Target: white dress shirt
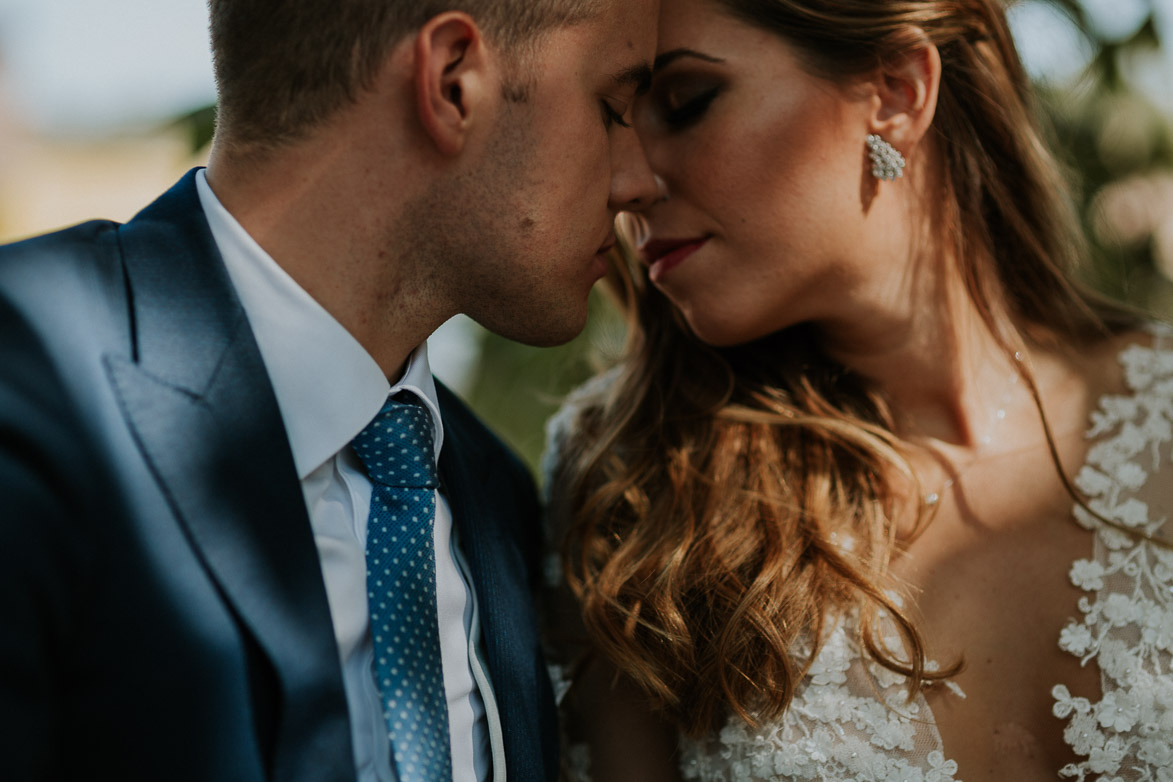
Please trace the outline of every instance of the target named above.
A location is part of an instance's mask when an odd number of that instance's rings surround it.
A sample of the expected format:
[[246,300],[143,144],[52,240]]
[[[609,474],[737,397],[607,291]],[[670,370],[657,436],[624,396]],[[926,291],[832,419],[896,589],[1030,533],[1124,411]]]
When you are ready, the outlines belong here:
[[[435,448],[437,460],[443,444],[443,427],[425,342],[411,355],[404,375],[393,386],[363,347],[247,234],[211,191],[202,169],[195,178],[200,201],[256,340],[282,414],[317,547],[343,671],[358,777],[361,782],[389,782],[392,778],[389,744],[379,693],[371,669],[373,657],[367,599],[365,545],[372,487],[349,442],[376,416],[389,396],[404,390],[416,394],[431,412],[436,429]],[[443,675],[448,705],[454,782],[504,781],[499,721],[485,667],[479,658],[475,595],[453,534],[451,511],[443,495],[437,490],[435,529],[437,600]]]

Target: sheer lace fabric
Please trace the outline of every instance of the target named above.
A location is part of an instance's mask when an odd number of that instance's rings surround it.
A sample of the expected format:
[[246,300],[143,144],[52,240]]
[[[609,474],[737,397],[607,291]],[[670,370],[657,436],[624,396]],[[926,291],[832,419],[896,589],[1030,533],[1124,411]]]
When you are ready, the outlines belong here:
[[[1136,782],[1173,782],[1173,677],[1170,672],[1173,649],[1173,551],[1103,524],[1078,506],[1073,514],[1078,523],[1096,531],[1093,556],[1075,562],[1068,573],[1073,584],[1088,593],[1079,602],[1080,617],[1073,618],[1059,635],[1060,648],[1099,668],[1102,691],[1099,701],[1073,696],[1063,683],[1052,688],[1055,716],[1066,721],[1065,740],[1083,760],[1060,769],[1060,776],[1073,779]],[[1168,541],[1173,529],[1164,529],[1168,511],[1173,505],[1173,450],[1173,352],[1168,348],[1170,332],[1164,328],[1156,330],[1154,346],[1131,345],[1119,355],[1129,393],[1103,396],[1095,412],[1088,436],[1095,441],[1075,482],[1093,511],[1125,527]]]
[[925,782],[951,782],[957,769],[956,763],[946,758],[925,699],[919,695],[909,702],[906,679],[867,660],[858,647],[853,616],[833,628],[790,706],[780,720],[754,729],[739,719],[732,719],[717,733],[699,741],[682,739],[682,771],[685,779],[728,782],[838,779]]
[[[1056,640],[1061,649],[1100,669],[1102,693],[1098,701],[1072,695],[1064,683],[1052,683],[1053,714],[1065,723],[1064,737],[1081,761],[1057,770],[1057,777],[1090,782],[1173,782],[1173,551],[1111,527],[1075,505],[1074,521],[1095,532],[1094,552],[1072,564],[1068,577],[1087,594],[1079,601],[1080,616],[1072,618]],[[958,765],[948,757],[924,697],[907,698],[906,680],[869,661],[858,646],[855,616],[849,614],[831,627],[812,668],[783,718],[754,728],[732,717],[722,729],[699,740],[681,739],[681,770],[685,779],[706,782],[773,782],[835,779],[883,782],[952,782]],[[1131,345],[1119,355],[1128,392],[1100,398],[1087,437],[1093,442],[1075,483],[1097,513],[1148,536],[1173,540],[1173,527],[1164,530],[1167,510],[1173,507],[1173,356],[1168,329],[1155,326],[1153,346]],[[574,399],[551,421],[548,478],[575,415]],[[567,747],[567,765],[575,782],[590,782],[590,757],[584,746]],[[558,541],[561,526],[558,509],[551,510],[552,540]],[[943,683],[956,697],[965,697],[955,685]]]

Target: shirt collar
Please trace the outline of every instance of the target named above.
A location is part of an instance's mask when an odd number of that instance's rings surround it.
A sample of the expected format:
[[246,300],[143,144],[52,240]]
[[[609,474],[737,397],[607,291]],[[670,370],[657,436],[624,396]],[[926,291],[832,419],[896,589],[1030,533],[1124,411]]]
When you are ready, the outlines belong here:
[[443,429],[436,388],[428,360],[426,341],[410,355],[404,375],[392,386],[376,362],[355,338],[273,260],[221,204],[206,181],[204,169],[195,176],[198,195],[212,233],[249,322],[271,381],[286,430],[300,481],[339,452],[372,421],[390,395],[404,391],[416,393],[431,412],[435,428],[435,455],[438,460],[443,441]]

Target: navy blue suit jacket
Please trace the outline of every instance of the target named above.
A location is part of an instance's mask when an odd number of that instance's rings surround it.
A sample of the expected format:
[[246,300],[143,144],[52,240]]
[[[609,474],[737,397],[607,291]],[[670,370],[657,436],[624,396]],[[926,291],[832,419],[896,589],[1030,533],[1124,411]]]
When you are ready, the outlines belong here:
[[[354,780],[355,774],[340,663],[314,541],[279,410],[253,337],[212,239],[190,174],[129,223],[96,222],[0,248],[0,777],[9,782],[76,779],[246,781]],[[532,484],[525,470],[449,391],[439,388],[446,440],[439,467],[479,600],[484,650],[502,719],[509,780],[540,782],[555,777],[557,734],[552,698],[540,651],[531,596],[537,578],[541,528]]]

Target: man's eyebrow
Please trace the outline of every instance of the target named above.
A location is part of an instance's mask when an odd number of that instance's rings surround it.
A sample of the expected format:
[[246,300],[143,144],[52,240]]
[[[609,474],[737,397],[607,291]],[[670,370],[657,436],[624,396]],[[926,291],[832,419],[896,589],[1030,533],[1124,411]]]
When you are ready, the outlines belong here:
[[654,71],[658,72],[673,62],[681,58],[688,57],[699,59],[706,62],[720,64],[726,61],[688,48],[679,48],[662,53],[655,58]]
[[617,73],[611,78],[614,84],[621,87],[634,86],[637,94],[643,94],[650,88],[652,73],[651,67],[645,63],[639,63]]

